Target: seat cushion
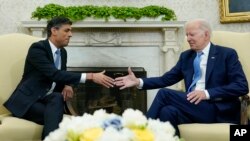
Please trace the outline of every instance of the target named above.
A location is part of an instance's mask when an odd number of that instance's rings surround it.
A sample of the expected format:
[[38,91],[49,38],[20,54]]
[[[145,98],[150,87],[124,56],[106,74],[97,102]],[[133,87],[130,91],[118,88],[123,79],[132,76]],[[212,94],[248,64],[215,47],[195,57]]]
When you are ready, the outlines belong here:
[[1,120],[0,127],[0,141],[39,141],[41,137],[42,131],[43,126],[30,121],[14,117],[5,117]]
[[192,124],[182,124],[178,126],[180,131],[181,138],[182,138],[186,141],[229,141],[229,134],[230,136],[229,130],[230,124],[226,123],[222,123],[206,124],[201,124],[196,123]]

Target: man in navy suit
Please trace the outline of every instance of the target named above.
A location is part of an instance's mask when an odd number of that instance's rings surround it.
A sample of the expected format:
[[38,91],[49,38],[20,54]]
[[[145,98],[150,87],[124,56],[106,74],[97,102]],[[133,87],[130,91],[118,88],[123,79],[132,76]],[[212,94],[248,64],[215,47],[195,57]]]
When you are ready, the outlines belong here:
[[72,35],[71,28],[72,22],[68,18],[60,17],[56,17],[48,22],[47,27],[47,39],[32,44],[28,52],[25,63],[24,71],[22,79],[13,93],[10,97],[4,104],[4,105],[14,116],[36,122],[36,123],[44,125],[42,136],[42,140],[52,131],[58,128],[58,126],[61,121],[63,117],[64,106],[64,102],[73,96],[73,90],[70,84],[83,83],[87,80],[89,80],[102,85],[106,87],[113,87],[114,80],[108,76],[104,75],[104,71],[99,73],[75,73],[66,71],[67,54],[65,48],[63,47],[67,46]]
[[[239,97],[244,95],[249,92],[247,81],[240,62],[239,62],[237,53],[234,49],[215,45],[210,42],[211,30],[209,23],[202,19],[196,19],[190,21],[185,24],[185,29],[187,40],[190,46],[190,49],[182,52],[176,65],[169,71],[159,77],[144,78],[140,79],[136,78],[130,67],[128,70],[129,74],[123,77],[117,78],[115,84],[123,89],[129,87],[136,86],[143,89],[149,89],[162,88],[158,92],[152,103],[152,104],[147,113],[147,117],[155,119],[159,118],[162,121],[169,121],[175,127],[177,136],[179,133],[177,125],[185,123],[216,123],[220,122],[240,124],[240,104]],[[193,81],[195,71],[193,65],[197,54],[201,54],[199,63],[198,64],[198,69],[201,75],[194,84],[193,87],[189,87]],[[164,87],[170,86],[182,80],[183,78],[184,80],[186,92],[182,92],[165,88]]]

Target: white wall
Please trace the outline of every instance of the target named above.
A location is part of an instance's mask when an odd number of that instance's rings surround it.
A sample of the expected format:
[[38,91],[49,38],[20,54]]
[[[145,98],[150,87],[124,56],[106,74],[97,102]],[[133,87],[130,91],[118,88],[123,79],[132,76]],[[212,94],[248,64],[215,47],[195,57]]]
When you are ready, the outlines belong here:
[[25,21],[30,20],[31,14],[36,8],[38,6],[42,6],[49,3],[55,3],[66,6],[73,5],[87,5],[91,4],[96,5],[105,5],[112,6],[116,5],[118,6],[122,5],[133,6],[139,5],[141,7],[151,5],[157,5],[169,7],[173,9],[176,13],[178,20],[182,21],[186,21],[190,19],[197,18],[204,18],[209,20],[215,30],[225,30],[243,32],[248,32],[250,28],[250,23],[238,23],[224,24],[220,24],[219,19],[219,0],[0,0],[0,19],[1,23],[0,30],[0,35],[3,34],[17,32],[22,32],[23,29],[20,26],[20,21]]

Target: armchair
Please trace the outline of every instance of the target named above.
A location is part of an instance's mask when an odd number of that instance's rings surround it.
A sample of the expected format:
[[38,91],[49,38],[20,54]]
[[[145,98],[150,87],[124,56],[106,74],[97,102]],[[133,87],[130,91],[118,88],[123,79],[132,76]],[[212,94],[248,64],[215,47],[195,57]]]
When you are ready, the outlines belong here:
[[[185,139],[185,141],[229,141],[230,139],[229,140],[230,134],[229,136],[230,129],[229,131],[230,124],[228,123],[224,123],[204,124],[195,123],[191,124],[183,124],[178,126],[179,128],[181,137]],[[241,33],[225,31],[215,31],[212,33],[212,37],[211,41],[215,44],[221,45],[234,48],[237,52],[245,73],[248,81],[250,81],[250,63],[246,62],[250,59],[249,54],[250,37],[250,33]],[[245,125],[248,124],[248,120],[250,117],[250,113],[249,98],[250,94],[241,97],[241,124]],[[189,47],[186,41],[185,42],[183,48],[184,50],[189,48]]]
[[37,124],[33,122],[11,116],[11,113],[2,105],[8,98],[14,90],[21,79],[22,75],[25,58],[29,47],[32,43],[39,40],[38,38],[23,34],[13,33],[14,34],[2,35],[0,37],[0,46],[1,44],[0,51],[1,55],[0,56],[0,63],[1,67],[0,74],[1,81],[0,90],[0,141],[32,141],[37,140],[35,141],[41,140],[42,126]]

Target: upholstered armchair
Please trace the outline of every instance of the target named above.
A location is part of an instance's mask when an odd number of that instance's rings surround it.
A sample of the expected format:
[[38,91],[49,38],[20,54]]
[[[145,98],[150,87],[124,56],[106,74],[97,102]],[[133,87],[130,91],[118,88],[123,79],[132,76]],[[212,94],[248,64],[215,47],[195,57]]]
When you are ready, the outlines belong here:
[[[179,125],[180,133],[181,137],[186,141],[229,141],[230,124],[229,123],[225,123],[205,124],[194,123],[192,124],[185,124]],[[212,34],[212,39],[211,39],[214,44],[216,44],[233,48],[237,51],[240,60],[243,66],[244,71],[246,75],[247,79],[250,85],[250,65],[249,61],[250,57],[249,53],[250,45],[250,33],[240,33],[224,31],[214,31]],[[247,122],[250,116],[249,98],[249,94],[240,98],[241,100],[241,124],[248,124]],[[189,47],[186,41],[183,46],[184,51],[186,48],[190,48]]]
[[11,116],[10,112],[4,108],[3,104],[9,97],[14,90],[21,79],[23,71],[24,63],[27,52],[30,45],[34,42],[40,40],[38,38],[23,34],[13,33],[15,34],[11,34],[5,35],[0,36],[0,63],[1,67],[0,72],[0,77],[1,81],[0,86],[0,141],[36,141],[41,140],[42,126],[37,124],[36,123],[21,119]]

